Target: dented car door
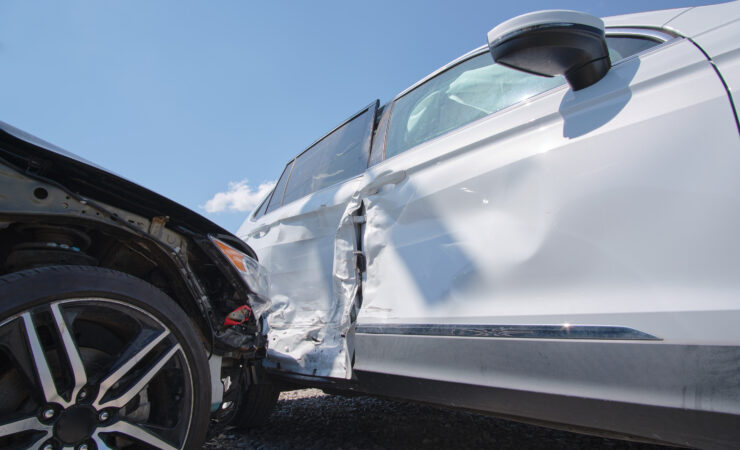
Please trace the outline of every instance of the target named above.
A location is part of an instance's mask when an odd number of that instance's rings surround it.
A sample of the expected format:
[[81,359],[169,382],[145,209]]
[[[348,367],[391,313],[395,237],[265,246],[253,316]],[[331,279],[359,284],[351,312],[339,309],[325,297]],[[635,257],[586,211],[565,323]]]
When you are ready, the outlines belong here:
[[[726,91],[709,61],[688,39],[657,38],[652,31],[629,33],[621,29],[618,36],[635,42],[609,42],[626,53],[611,56],[614,66],[600,82],[579,92],[562,85],[534,93],[526,84],[547,89],[547,79],[496,67],[484,49],[457,62],[448,69],[398,97],[392,108],[385,160],[368,170],[368,185],[375,183],[362,199],[366,213],[364,239],[367,267],[362,306],[355,331],[355,373],[379,373],[510,389],[531,389],[534,382],[539,391],[614,400],[635,399],[668,388],[662,380],[671,379],[678,385],[705,375],[683,368],[685,357],[679,347],[655,347],[656,339],[678,339],[689,322],[695,340],[708,343],[714,328],[710,316],[696,313],[723,308],[739,287],[736,270],[740,265],[740,244],[732,237],[740,223],[740,202],[725,195],[735,191],[740,155],[717,142],[737,142],[737,129]],[[497,80],[508,96],[519,90],[525,100],[509,104],[485,95],[494,91]],[[725,245],[674,245],[704,236],[721,236]],[[490,408],[525,417],[533,413],[498,404]],[[678,397],[652,399],[671,407],[682,407]],[[640,365],[640,371],[623,370],[626,359]],[[703,117],[701,134],[693,128],[697,117]],[[706,294],[692,293],[691,289],[706,285]],[[692,301],[692,295],[705,299],[702,305]],[[686,211],[702,212],[687,218]]]
[[[335,258],[338,228],[350,201],[362,183],[363,174],[367,167],[372,134],[378,102],[375,101],[313,144],[288,164],[275,189],[256,215],[249,219],[237,234],[251,244],[270,274],[272,308],[267,316],[269,331],[268,357],[265,366],[303,374],[344,378],[349,376],[350,360],[344,339],[349,318],[348,309],[355,290],[353,279],[345,281],[350,293],[342,295],[342,281],[337,282],[337,268],[350,262]],[[354,246],[356,238],[349,236],[349,245]],[[353,258],[353,247],[347,257]]]

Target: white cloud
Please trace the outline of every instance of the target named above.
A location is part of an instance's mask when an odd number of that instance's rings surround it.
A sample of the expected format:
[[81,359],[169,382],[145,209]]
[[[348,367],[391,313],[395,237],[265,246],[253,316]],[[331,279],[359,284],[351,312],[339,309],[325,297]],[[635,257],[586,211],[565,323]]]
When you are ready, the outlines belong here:
[[227,191],[217,193],[202,206],[208,213],[214,213],[227,211],[238,211],[242,212],[251,211],[258,206],[260,201],[272,190],[275,185],[275,181],[265,182],[260,184],[255,191],[248,184],[248,179],[237,182],[229,182]]

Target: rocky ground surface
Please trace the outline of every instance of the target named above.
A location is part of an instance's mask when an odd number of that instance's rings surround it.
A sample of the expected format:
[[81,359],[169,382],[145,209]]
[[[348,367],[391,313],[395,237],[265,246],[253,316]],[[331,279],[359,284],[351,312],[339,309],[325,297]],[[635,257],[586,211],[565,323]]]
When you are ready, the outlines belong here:
[[325,394],[316,389],[283,392],[268,425],[256,430],[245,432],[229,430],[209,440],[204,449],[230,448],[247,449],[446,449],[482,448],[579,449],[603,448],[612,449],[668,449],[664,447],[594,437],[523,424],[465,412],[437,408],[418,404],[385,400],[371,397],[347,397]]

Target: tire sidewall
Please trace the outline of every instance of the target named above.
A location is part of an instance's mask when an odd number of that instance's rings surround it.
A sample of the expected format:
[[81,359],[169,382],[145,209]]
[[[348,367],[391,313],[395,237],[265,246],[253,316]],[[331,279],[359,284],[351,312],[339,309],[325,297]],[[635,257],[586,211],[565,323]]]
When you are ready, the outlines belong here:
[[108,269],[86,266],[51,266],[18,272],[0,277],[0,323],[26,310],[56,301],[71,299],[106,299],[120,301],[140,309],[153,316],[168,328],[180,344],[189,366],[192,379],[193,403],[193,415],[184,448],[200,448],[205,438],[210,417],[210,401],[211,383],[206,351],[196,332],[194,323],[175,302],[163,292],[145,281],[124,273]]

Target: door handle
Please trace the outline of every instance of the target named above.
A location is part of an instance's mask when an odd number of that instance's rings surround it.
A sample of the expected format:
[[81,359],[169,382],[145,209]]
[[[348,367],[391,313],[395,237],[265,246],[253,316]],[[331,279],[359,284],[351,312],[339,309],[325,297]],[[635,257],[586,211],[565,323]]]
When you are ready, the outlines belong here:
[[380,189],[385,186],[396,186],[406,179],[407,175],[405,170],[400,170],[398,171],[388,171],[380,174],[361,189],[361,194],[364,196],[377,194]]
[[270,230],[271,229],[271,225],[267,225],[258,228],[254,230],[250,233],[250,237],[257,239],[264,237]]

